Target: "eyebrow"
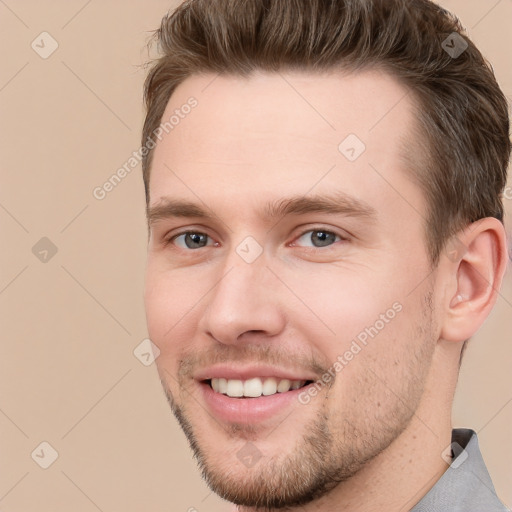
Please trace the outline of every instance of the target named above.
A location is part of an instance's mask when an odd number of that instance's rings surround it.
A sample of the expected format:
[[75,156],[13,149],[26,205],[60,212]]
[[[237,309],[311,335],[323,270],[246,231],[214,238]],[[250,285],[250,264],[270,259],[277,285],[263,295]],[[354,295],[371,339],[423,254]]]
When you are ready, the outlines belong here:
[[[309,213],[319,213],[348,216],[365,219],[372,222],[376,221],[377,211],[372,206],[361,200],[342,192],[304,196],[294,196],[275,200],[265,204],[258,216],[266,222],[270,222],[278,218],[293,215],[301,215]],[[186,200],[163,197],[160,202],[146,209],[148,226],[160,220],[171,218],[200,218],[212,220],[218,217],[199,204]]]

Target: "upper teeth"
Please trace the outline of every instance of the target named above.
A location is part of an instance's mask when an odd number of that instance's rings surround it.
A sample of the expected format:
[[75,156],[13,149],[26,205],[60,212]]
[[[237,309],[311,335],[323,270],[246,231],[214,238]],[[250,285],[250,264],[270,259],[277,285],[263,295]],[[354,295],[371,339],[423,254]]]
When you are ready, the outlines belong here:
[[278,380],[272,377],[263,379],[259,378],[252,378],[244,381],[235,379],[215,378],[211,378],[211,385],[214,391],[232,397],[259,397],[262,395],[272,395],[277,392],[281,393],[302,387],[307,382],[303,380],[296,380],[282,379]]

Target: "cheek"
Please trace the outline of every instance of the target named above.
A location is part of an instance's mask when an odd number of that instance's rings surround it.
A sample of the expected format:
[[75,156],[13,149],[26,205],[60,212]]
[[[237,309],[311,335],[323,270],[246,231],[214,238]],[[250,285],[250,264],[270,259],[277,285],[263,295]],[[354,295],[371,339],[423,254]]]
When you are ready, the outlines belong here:
[[[392,390],[399,394],[401,390],[405,392],[409,383],[417,378],[421,380],[425,369],[430,363],[431,353],[435,344],[435,335],[432,325],[432,320],[416,297],[409,297],[408,302],[395,300],[392,304],[384,303],[363,328],[343,346],[347,349],[342,357],[343,367],[341,380],[351,385],[356,382],[356,387],[360,387],[359,391],[363,396],[367,390],[362,381],[373,384],[377,396],[388,396]],[[352,392],[358,392],[356,388]]]
[[352,273],[338,269],[326,268],[320,272],[296,272],[290,286],[303,303],[289,312],[292,323],[301,322],[306,332],[311,332],[312,327],[311,320],[317,333],[310,341],[319,340],[321,350],[333,361],[349,347],[351,341],[359,336],[364,340],[366,331],[376,324],[379,331],[385,330],[398,314],[393,307],[396,302],[397,294],[393,293],[390,286],[378,287],[370,272]]
[[175,342],[176,336],[179,332],[180,324],[179,320],[184,314],[179,306],[178,294],[170,292],[168,280],[163,276],[159,278],[149,273],[146,280],[146,287],[144,295],[144,299],[146,314],[146,320],[149,337],[160,350],[159,356],[155,362],[161,379],[167,381],[172,388],[173,380],[167,372],[175,376],[177,372],[177,367],[179,344]]
[[179,363],[192,348],[197,337],[197,328],[203,308],[206,303],[208,291],[212,288],[212,284],[189,269],[180,270],[163,268],[160,261],[148,262],[145,281],[144,299],[146,314],[146,320],[149,337],[158,347],[161,355],[155,361],[161,378],[165,380],[176,396]]
[[402,311],[374,337],[369,336],[366,345],[358,343],[361,348],[354,350],[358,353],[351,356],[351,361],[344,355],[342,369],[337,373],[335,389],[332,393],[335,398],[331,403],[331,418],[349,418],[349,428],[354,428],[361,438],[374,435],[379,429],[384,437],[393,432],[406,422],[418,405],[422,395],[427,374],[431,361],[431,338],[416,311],[409,311],[405,305]]
[[190,275],[180,274],[179,272],[159,269],[156,264],[150,264],[146,273],[144,297],[147,325],[151,339],[159,344],[165,344],[167,340],[171,339],[179,332],[190,324],[189,318],[194,315],[194,307],[207,290],[203,290],[199,280],[194,280]]
[[[330,367],[331,372],[336,375],[336,392],[342,395],[341,401],[363,399],[361,405],[368,407],[379,401],[384,404],[389,397],[388,382],[391,389],[400,389],[405,379],[404,373],[415,367],[419,372],[417,355],[428,342],[425,338],[426,321],[418,293],[407,296],[405,280],[393,286],[376,286],[377,279],[347,279],[346,275],[337,280],[331,275],[320,293],[313,285],[302,286],[299,293],[308,298],[308,305],[322,320],[321,329],[314,334],[305,319],[300,321],[303,332],[309,332],[308,342],[315,345],[315,350]],[[323,322],[333,331],[327,336],[319,334],[326,332]],[[307,282],[323,282],[313,279]]]

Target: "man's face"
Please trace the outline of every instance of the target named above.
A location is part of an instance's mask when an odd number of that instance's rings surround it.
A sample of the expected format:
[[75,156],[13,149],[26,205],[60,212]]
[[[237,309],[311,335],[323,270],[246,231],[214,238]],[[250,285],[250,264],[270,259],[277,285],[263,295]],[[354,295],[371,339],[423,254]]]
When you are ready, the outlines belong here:
[[[437,339],[434,288],[424,237],[425,198],[411,179],[399,146],[413,135],[412,103],[405,89],[387,75],[366,70],[362,73],[321,75],[304,73],[258,74],[247,79],[209,75],[191,77],[181,84],[171,98],[162,122],[167,121],[177,108],[187,112],[155,148],[150,181],[151,228],[147,267],[145,298],[149,335],[161,351],[156,363],[167,397],[193,448],[209,484],[221,496],[240,505],[276,507],[307,503],[354,475],[403,432],[420,404]],[[171,216],[171,201],[187,201],[206,211],[207,216]],[[340,208],[336,213],[308,206],[307,199],[323,200],[333,197]],[[192,95],[198,102],[193,110],[181,108]],[[296,198],[294,211],[285,212],[288,198]]]

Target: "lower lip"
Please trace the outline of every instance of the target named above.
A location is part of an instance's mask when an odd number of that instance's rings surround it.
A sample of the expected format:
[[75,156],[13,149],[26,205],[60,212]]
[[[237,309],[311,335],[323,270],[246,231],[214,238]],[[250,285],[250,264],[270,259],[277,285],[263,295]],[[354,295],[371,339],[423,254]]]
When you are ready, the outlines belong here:
[[205,382],[200,382],[199,385],[201,389],[202,395],[208,407],[216,418],[228,423],[251,424],[264,421],[275,416],[281,416],[285,414],[286,410],[294,405],[301,406],[298,397],[300,393],[307,389],[308,386],[282,393],[254,398],[232,398],[220,393],[214,392],[210,385]]

